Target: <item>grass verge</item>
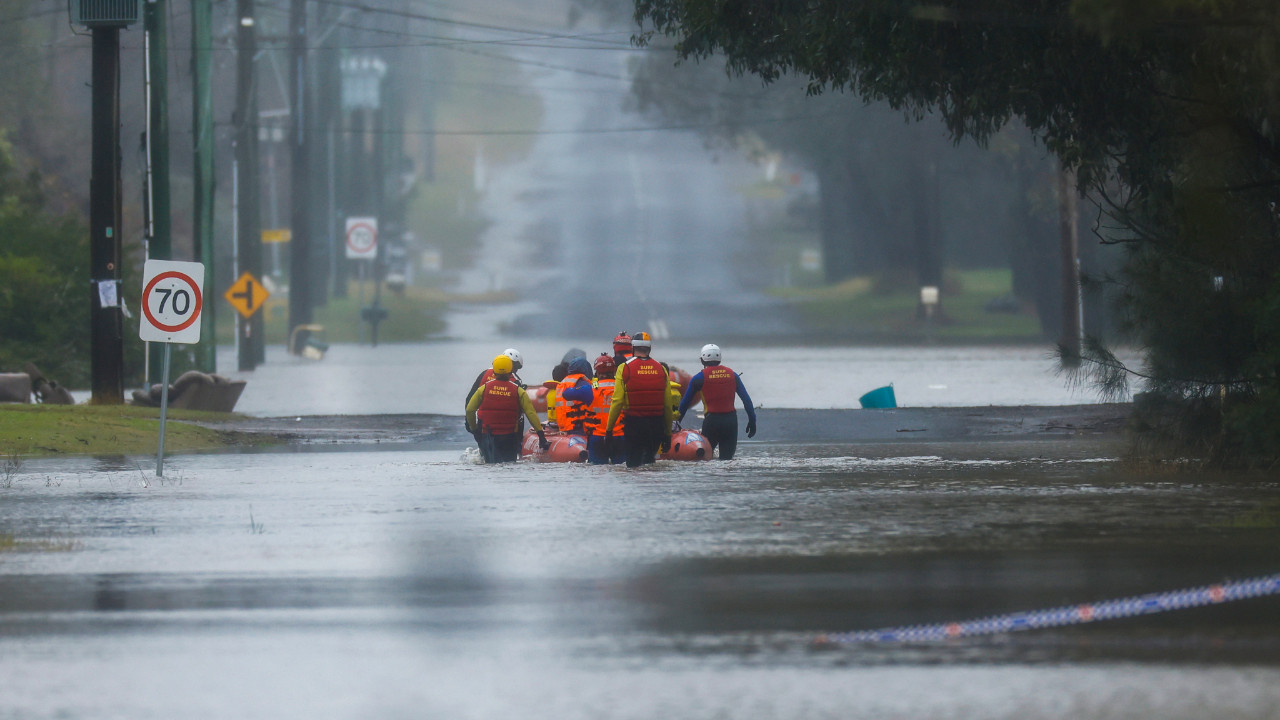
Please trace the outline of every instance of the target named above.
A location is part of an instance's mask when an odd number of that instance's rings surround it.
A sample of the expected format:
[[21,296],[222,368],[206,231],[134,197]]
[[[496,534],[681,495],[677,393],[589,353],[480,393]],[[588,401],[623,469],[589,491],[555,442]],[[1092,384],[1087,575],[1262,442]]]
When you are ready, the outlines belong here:
[[791,302],[811,333],[837,339],[879,339],[897,342],[929,341],[988,343],[1044,342],[1035,313],[992,313],[984,308],[989,301],[1007,295],[1011,289],[1011,273],[1002,269],[948,271],[948,286],[941,299],[941,313],[930,322],[918,317],[919,290],[913,287],[885,291],[877,290],[871,278],[859,277],[831,286],[812,288],[774,288],[771,293]]
[[[158,447],[159,409],[132,406],[51,405],[0,405],[0,456],[102,455],[112,456],[156,453]],[[272,442],[268,437],[236,432],[219,431],[194,424],[190,421],[225,419],[225,414],[170,409],[166,426],[165,454],[213,450],[239,446],[260,446]]]

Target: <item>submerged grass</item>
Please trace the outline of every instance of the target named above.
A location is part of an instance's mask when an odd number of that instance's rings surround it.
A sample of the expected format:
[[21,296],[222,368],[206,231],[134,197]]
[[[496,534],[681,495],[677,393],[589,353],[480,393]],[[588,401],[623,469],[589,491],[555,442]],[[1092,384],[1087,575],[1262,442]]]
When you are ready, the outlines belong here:
[[[0,405],[0,455],[11,458],[70,454],[89,455],[123,455],[155,453],[158,445],[159,409],[125,405],[113,406],[73,405],[69,406],[39,405]],[[268,443],[270,438],[242,433],[220,431],[196,425],[192,421],[226,419],[225,414],[170,409],[166,426],[165,453],[193,452]]]
[[887,341],[1016,342],[1043,342],[1043,337],[1036,315],[1025,313],[993,313],[986,310],[986,303],[1010,293],[1012,283],[1011,274],[1006,269],[949,271],[952,286],[943,295],[940,316],[928,322],[918,317],[919,289],[906,287],[887,291],[877,291],[875,282],[869,277],[854,278],[835,285],[809,288],[775,288],[772,293],[791,302],[810,331],[834,338],[863,339],[882,339]]
[[73,540],[57,540],[53,539],[35,540],[22,539],[10,534],[0,533],[0,553],[13,552],[30,552],[34,551],[53,552],[68,552],[79,549],[79,543]]

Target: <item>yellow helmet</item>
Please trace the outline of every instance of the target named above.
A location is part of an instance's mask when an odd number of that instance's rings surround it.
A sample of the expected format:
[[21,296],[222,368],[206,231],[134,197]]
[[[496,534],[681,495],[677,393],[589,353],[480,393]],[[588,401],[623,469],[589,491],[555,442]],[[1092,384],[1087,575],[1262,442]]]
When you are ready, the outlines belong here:
[[506,354],[496,356],[493,360],[492,367],[495,374],[510,374],[513,370],[513,362]]

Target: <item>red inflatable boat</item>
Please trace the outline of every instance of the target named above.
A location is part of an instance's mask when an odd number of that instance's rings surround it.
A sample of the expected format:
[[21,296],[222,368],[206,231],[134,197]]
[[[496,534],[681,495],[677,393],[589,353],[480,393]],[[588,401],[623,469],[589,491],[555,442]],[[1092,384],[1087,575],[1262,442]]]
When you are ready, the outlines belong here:
[[[537,433],[529,429],[525,434],[521,453],[523,457],[536,462],[586,462],[588,458],[588,442],[585,436],[559,433],[547,433],[547,439],[550,444],[549,450],[541,451]],[[685,461],[710,460],[712,452],[709,444],[704,436],[693,430],[682,429],[673,434],[670,449],[661,455],[659,459]]]
[[710,460],[712,455],[712,449],[706,438],[695,430],[682,429],[672,434],[671,446],[668,452],[662,454],[659,458],[669,460]]
[[587,437],[579,435],[572,435],[561,433],[547,433],[547,439],[550,444],[549,450],[541,451],[538,435],[530,429],[525,435],[521,452],[522,456],[537,462],[586,462],[588,457]]

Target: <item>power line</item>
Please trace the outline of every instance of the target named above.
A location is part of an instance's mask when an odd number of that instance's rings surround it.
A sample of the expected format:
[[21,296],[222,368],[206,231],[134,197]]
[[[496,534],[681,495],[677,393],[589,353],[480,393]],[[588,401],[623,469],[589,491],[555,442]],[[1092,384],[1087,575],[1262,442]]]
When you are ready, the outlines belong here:
[[[594,39],[626,35],[630,37],[630,31],[618,30],[613,30],[589,33],[568,33],[545,31],[531,31],[526,29],[500,28],[493,26],[482,26],[488,29],[506,33],[517,34],[524,37],[505,40],[507,42],[517,42],[527,39],[559,39],[574,40],[588,38]],[[391,29],[363,26],[347,25],[356,29],[374,32],[404,36],[443,40],[458,40],[464,42],[474,42],[454,36],[428,34],[411,32],[402,28]],[[633,47],[628,39],[626,43],[617,44],[616,47]],[[492,42],[494,41],[473,41],[476,42]]]
[[[366,133],[385,136],[444,136],[453,137],[484,136],[542,136],[599,135],[675,131],[754,126],[806,121],[846,115],[841,112],[800,115],[733,122],[693,123],[652,126],[610,128],[582,128],[567,130],[441,130],[437,129],[413,131],[403,130],[353,130],[315,127],[310,129],[319,134],[341,134]],[[276,127],[267,124],[253,123],[246,127]],[[219,127],[236,127],[232,122],[219,122]]]
[[[364,26],[347,23],[338,23],[339,26],[360,31],[433,40],[439,42],[429,43],[412,43],[379,45],[370,47],[445,47],[467,45],[510,45],[520,47],[541,47],[565,49],[589,49],[648,52],[647,48],[638,48],[627,45],[612,45],[600,47],[592,47],[577,45],[533,45],[528,43],[538,40],[561,39],[592,39],[617,35],[620,31],[574,35],[544,34],[532,35],[522,38],[489,39],[485,40],[413,33],[402,30],[391,30]],[[354,48],[362,46],[346,45],[345,48]]]
[[412,12],[374,7],[350,0],[311,0],[312,2],[353,9],[369,13],[375,13],[410,19],[441,23],[441,24],[518,34],[528,34],[529,30],[521,28],[506,27],[482,23],[458,20]]

